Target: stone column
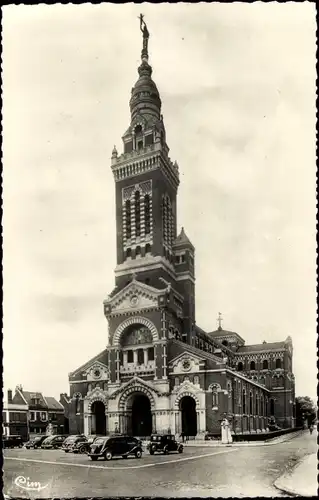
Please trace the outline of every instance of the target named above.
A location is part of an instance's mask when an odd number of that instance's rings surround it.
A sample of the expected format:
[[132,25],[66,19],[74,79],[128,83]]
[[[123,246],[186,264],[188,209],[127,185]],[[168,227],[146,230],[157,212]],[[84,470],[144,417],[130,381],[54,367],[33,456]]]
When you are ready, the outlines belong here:
[[144,353],[144,365],[147,365],[149,360],[148,359],[148,348],[145,348],[143,349]]
[[152,433],[156,432],[156,416],[155,412],[152,412]]
[[138,352],[136,348],[134,351],[133,349],[133,362],[136,367],[138,363]]
[[116,350],[116,381],[119,382],[120,380],[120,363],[119,354],[119,350]]
[[126,366],[128,362],[128,353],[127,351],[123,351],[123,365]]
[[167,366],[166,361],[167,359],[166,346],[164,343],[163,348],[163,379],[167,379]]

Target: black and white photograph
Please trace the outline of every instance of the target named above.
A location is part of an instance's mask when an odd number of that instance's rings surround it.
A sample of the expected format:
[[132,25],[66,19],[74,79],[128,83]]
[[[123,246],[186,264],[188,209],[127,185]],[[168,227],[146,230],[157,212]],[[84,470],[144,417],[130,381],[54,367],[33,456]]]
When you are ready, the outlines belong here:
[[2,406],[3,492],[5,499],[150,497],[157,498],[306,497],[317,496],[317,403],[316,90],[316,4],[310,2],[104,3],[7,5],[2,7],[3,329],[3,383]]

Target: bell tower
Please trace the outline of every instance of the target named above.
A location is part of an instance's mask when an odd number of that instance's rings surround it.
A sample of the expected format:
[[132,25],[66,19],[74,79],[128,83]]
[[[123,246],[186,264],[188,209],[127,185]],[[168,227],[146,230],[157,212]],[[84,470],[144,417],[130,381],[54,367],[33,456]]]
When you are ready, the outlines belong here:
[[152,68],[149,63],[148,45],[150,35],[141,14],[140,27],[143,37],[143,43],[141,55],[141,63],[138,69],[138,79],[131,91],[130,106],[130,125],[122,137],[123,145],[120,155],[115,146],[112,153],[111,166],[115,181],[116,197],[117,259],[115,273],[117,291],[124,287],[134,274],[137,279],[157,288],[163,288],[162,278],[170,282],[175,279],[174,258],[174,242],[177,236],[176,219],[176,199],[179,182],[179,175],[177,163],[173,163],[169,157],[169,150],[166,140],[166,133],[161,108],[161,101],[158,89],[152,78]]

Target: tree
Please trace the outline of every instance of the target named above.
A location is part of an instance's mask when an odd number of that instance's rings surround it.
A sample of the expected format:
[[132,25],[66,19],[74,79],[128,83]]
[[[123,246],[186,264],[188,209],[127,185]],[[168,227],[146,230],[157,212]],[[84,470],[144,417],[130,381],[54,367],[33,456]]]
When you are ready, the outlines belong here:
[[303,426],[306,422],[308,426],[314,422],[316,418],[316,410],[313,400],[308,396],[300,396],[296,398],[296,427]]

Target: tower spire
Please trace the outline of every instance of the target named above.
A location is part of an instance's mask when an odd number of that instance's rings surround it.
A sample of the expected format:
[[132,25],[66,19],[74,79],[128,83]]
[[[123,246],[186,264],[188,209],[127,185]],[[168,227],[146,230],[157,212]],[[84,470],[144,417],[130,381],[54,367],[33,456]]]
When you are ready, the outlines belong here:
[[142,14],[141,13],[139,17],[140,21],[140,29],[143,35],[143,43],[141,55],[142,62],[144,61],[148,62],[148,48],[149,32],[147,28],[147,26],[144,20],[144,15]]

